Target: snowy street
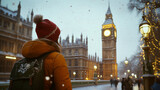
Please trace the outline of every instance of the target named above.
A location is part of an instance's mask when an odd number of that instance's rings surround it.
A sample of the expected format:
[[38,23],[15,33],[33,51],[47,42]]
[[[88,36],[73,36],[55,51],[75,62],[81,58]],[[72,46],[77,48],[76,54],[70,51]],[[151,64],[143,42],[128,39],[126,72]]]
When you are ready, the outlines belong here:
[[[103,84],[104,85],[91,86],[83,87],[73,88],[73,90],[117,90],[121,90],[121,83],[118,83],[117,89],[116,89],[114,85],[113,84],[112,88],[110,84],[105,84],[107,85]],[[133,88],[133,90],[138,90],[138,86],[136,84]]]

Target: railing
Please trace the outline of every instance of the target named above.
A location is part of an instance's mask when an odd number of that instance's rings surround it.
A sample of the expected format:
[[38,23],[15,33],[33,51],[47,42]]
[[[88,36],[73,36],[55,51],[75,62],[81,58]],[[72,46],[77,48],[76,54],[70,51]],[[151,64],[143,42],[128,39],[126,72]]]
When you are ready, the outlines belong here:
[[[87,86],[96,85],[95,80],[71,80],[72,84],[72,88],[78,87],[82,87]],[[109,80],[97,80],[97,85],[104,84],[108,84],[109,82]]]
[[0,90],[8,90],[9,82],[0,82]]
[[[87,86],[95,85],[95,80],[71,80],[72,86],[72,88],[78,87],[82,87]],[[0,90],[8,90],[9,84],[9,82],[0,82]],[[109,82],[109,80],[97,80],[97,84],[99,85],[100,84],[108,84]]]

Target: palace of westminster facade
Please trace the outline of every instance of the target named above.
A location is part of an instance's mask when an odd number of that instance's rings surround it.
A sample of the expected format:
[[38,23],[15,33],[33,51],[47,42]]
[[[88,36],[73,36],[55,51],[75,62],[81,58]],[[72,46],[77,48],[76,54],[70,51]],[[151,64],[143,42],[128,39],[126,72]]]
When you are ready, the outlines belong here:
[[[65,59],[68,66],[70,76],[71,80],[75,79],[76,80],[93,80],[96,74],[97,79],[100,80],[108,80],[112,77],[117,79],[117,73],[116,52],[116,29],[114,23],[113,24],[112,14],[110,10],[110,5],[106,14],[106,17],[105,21],[102,26],[102,61],[100,61],[100,60],[96,53],[95,54],[94,56],[88,55],[88,37],[84,38],[82,33],[80,36],[81,37],[74,40],[74,36],[72,34],[71,42],[68,35],[66,38],[61,40],[60,36],[59,42],[62,46],[62,55],[63,53]],[[19,3],[17,11],[13,11],[1,5],[1,1],[0,3],[0,80],[8,80],[11,71],[13,66],[16,61],[22,59],[23,57],[21,54],[21,49],[23,44],[28,41],[32,40],[33,10],[32,11],[30,17],[31,18],[27,17],[25,20],[20,14],[21,10],[21,3]],[[96,70],[95,68],[94,66],[96,66]]]

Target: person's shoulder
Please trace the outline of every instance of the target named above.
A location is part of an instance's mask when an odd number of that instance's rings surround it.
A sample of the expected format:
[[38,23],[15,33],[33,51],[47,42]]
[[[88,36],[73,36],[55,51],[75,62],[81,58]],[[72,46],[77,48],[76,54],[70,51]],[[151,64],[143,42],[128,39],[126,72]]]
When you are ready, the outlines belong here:
[[51,52],[48,56],[47,58],[50,59],[51,58],[52,59],[62,55],[61,53],[57,52]]

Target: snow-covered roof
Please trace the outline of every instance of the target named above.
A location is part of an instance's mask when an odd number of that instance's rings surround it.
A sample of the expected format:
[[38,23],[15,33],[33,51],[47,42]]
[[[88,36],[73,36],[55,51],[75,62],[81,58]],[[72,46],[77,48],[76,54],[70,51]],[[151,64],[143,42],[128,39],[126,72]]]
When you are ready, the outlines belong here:
[[[1,6],[0,7],[0,11],[1,11],[6,15],[13,17],[16,17],[17,16],[17,12],[19,11],[13,11],[5,7]],[[21,15],[20,17],[21,21],[25,21],[25,20]]]
[[76,39],[76,44],[81,44],[81,39]]
[[1,9],[4,13],[5,14],[9,13],[7,14],[10,15],[13,17],[13,16],[17,16],[17,11],[12,11],[7,8],[0,6],[0,11]]
[[104,25],[109,24],[113,24],[113,20],[110,18],[106,20],[105,20],[103,24]]
[[14,53],[10,52],[0,51],[0,54],[5,55],[9,55],[19,57],[23,58],[24,57],[20,54],[16,54],[16,56]]

